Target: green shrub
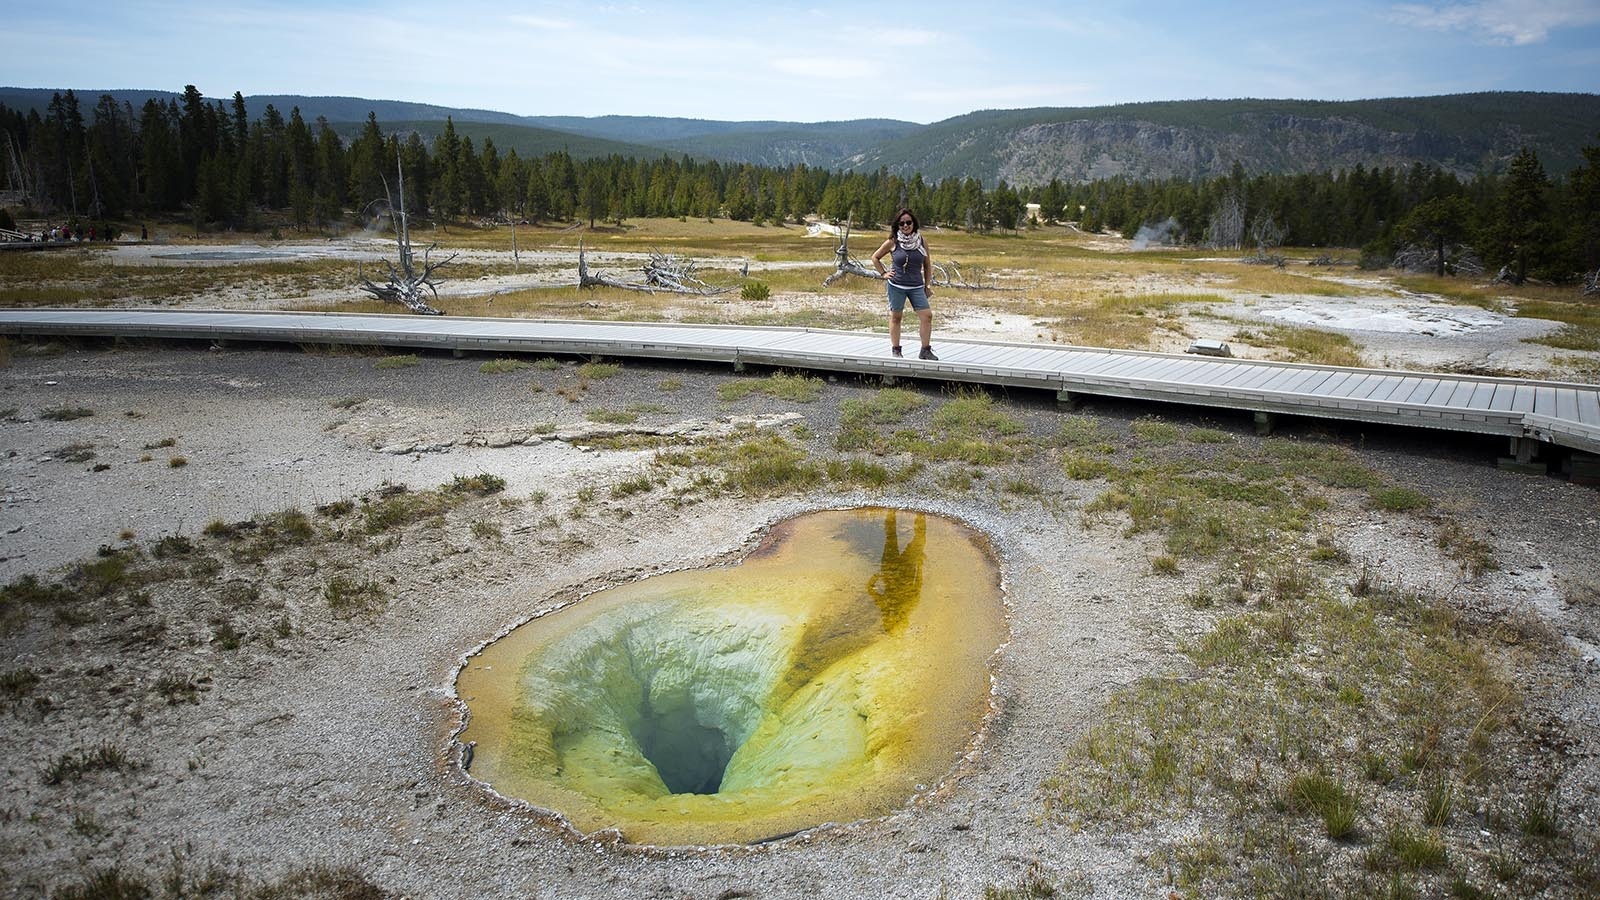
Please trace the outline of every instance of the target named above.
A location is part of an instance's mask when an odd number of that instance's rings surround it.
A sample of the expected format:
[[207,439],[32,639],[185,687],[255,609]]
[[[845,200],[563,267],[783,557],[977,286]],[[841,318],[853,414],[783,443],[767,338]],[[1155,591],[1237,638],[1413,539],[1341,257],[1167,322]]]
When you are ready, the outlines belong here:
[[747,281],[741,288],[740,295],[742,299],[749,301],[762,302],[770,299],[771,291],[769,285],[760,281]]

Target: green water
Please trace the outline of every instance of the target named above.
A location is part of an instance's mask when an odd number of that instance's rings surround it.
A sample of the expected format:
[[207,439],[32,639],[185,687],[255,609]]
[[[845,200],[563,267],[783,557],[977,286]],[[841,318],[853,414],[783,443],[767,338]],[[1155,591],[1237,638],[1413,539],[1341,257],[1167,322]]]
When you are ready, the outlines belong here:
[[616,827],[632,842],[655,844],[736,843],[886,813],[943,778],[969,746],[989,706],[989,659],[1005,637],[997,567],[981,535],[949,519],[922,513],[874,508],[808,514],[776,525],[757,549],[738,565],[672,573],[606,590],[516,629],[469,660],[456,685],[471,714],[461,739],[477,741],[472,773],[499,792],[558,812],[584,833]]

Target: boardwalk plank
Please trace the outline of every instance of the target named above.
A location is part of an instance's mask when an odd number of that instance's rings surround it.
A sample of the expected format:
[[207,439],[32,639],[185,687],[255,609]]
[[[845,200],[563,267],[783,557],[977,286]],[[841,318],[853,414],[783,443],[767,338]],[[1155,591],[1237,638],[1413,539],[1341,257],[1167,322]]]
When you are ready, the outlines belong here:
[[1566,388],[1556,389],[1556,417],[1575,421],[1579,420],[1577,394],[1576,389]]
[[1578,418],[1581,424],[1592,426],[1600,426],[1600,389],[1593,391],[1579,392],[1577,406]]
[[1475,384],[1471,395],[1464,405],[1474,409],[1485,410],[1490,409],[1496,385],[1480,382]]

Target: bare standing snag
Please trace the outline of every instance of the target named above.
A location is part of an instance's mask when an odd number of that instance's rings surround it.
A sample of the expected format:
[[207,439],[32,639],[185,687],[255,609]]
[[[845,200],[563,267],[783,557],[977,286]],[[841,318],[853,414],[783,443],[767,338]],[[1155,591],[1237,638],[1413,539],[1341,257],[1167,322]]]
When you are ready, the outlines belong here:
[[[362,279],[361,288],[382,301],[403,304],[413,311],[425,315],[442,315],[442,311],[429,305],[422,292],[425,286],[437,300],[437,282],[433,276],[435,271],[454,260],[456,253],[438,262],[428,262],[428,256],[436,245],[430,244],[424,251],[423,269],[419,274],[416,270],[404,202],[403,170],[397,161],[400,199],[397,207],[391,194],[387,199],[397,238],[400,270],[388,262],[389,278],[387,284],[379,285],[367,279]],[[385,180],[386,195],[389,188]]]

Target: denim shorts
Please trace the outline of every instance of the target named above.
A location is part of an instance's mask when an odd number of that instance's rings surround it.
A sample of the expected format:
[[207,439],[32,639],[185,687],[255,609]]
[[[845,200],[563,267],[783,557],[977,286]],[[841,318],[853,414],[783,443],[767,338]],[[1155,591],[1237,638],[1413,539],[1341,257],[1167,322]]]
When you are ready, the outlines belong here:
[[901,313],[908,298],[914,310],[928,310],[930,306],[924,286],[909,288],[903,288],[889,282],[887,286],[888,309],[894,313]]

